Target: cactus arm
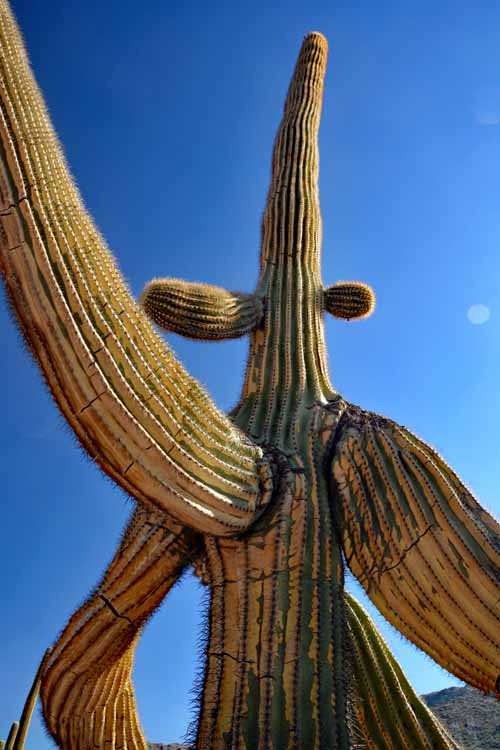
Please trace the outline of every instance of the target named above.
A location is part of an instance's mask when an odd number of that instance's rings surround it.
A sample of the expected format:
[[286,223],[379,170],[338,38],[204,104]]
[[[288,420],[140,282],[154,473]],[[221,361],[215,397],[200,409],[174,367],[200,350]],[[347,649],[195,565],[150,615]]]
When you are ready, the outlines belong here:
[[5,750],[13,750],[14,744],[15,739],[17,735],[19,727],[19,722],[16,721],[12,723],[10,731],[6,741]]
[[10,300],[29,347],[39,363],[54,398],[83,446],[110,477],[151,509],[170,512],[182,522],[207,533],[226,534],[245,529],[269,497],[272,479],[261,449],[247,440],[213,404],[195,381],[188,376],[155,332],[129,293],[113,259],[84,208],[69,173],[39,91],[31,73],[22,41],[7,1],[0,0],[0,66],[1,70],[0,147],[0,265],[5,277]]
[[347,320],[356,319],[362,319],[371,315],[375,308],[375,296],[373,291],[370,286],[361,282],[339,282],[324,289],[324,302],[325,310],[335,317]]
[[87,750],[91,747],[127,747],[131,750],[142,750],[146,747],[136,712],[131,676],[135,649],[144,624],[161,603],[186,566],[195,559],[200,549],[200,538],[193,531],[183,529],[160,514],[150,513],[141,508],[136,510],[124,534],[120,546],[97,588],[70,619],[52,650],[43,675],[41,690],[43,713],[47,728],[60,748]]
[[50,647],[45,652],[43,657],[40,663],[25,703],[19,724],[19,728],[13,746],[13,750],[24,750],[25,743],[29,728],[34,709],[37,703],[42,676],[51,651]]
[[337,510],[337,522],[347,563],[379,610],[402,633],[443,667],[468,683],[486,692],[499,691],[500,539],[500,526],[481,506],[439,455],[403,426],[350,405],[342,417],[334,450],[332,499]]
[[361,746],[371,750],[460,750],[456,744],[425,704],[416,694],[365,610],[347,591],[345,597],[355,687],[354,710],[357,734],[362,742]]
[[[166,330],[191,338],[201,340],[221,340],[231,338],[237,338],[250,333],[262,325],[264,312],[262,300],[256,295],[236,293],[215,286],[199,283],[192,283],[177,279],[155,279],[148,283],[142,293],[140,302],[149,319]],[[370,286],[361,282],[338,282],[324,289],[324,303],[325,311],[338,318],[348,320],[365,318],[373,313],[375,306],[375,295]]]
[[208,284],[192,283],[177,279],[155,279],[148,283],[143,292],[140,301],[145,312],[153,322],[165,329],[193,339],[210,340],[219,340],[231,338],[237,338],[250,333],[259,323],[262,317],[262,305],[255,295],[232,292]]

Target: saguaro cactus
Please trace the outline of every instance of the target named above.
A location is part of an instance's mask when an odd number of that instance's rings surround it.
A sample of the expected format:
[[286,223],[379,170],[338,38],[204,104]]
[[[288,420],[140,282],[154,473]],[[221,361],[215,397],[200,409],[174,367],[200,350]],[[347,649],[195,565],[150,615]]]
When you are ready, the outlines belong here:
[[0,739],[0,750],[24,750],[27,736],[32,717],[38,698],[42,675],[51,650],[49,647],[46,651],[41,661],[34,678],[23,708],[20,720],[12,723],[6,744]]
[[318,193],[318,133],[327,48],[323,35],[313,32],[304,39],[274,146],[271,185],[263,221],[260,275],[255,293],[244,295],[175,280],[153,281],[141,297],[144,310],[159,324],[193,338],[251,337],[248,364],[240,402],[228,417],[220,413],[177,362],[128,293],[112,259],[84,209],[67,170],[6,1],[0,0],[1,133],[1,263],[12,305],[24,335],[61,410],[86,450],[111,477],[139,501],[114,559],[93,595],[72,617],[52,651],[42,678],[42,700],[46,725],[61,749],[145,747],[135,711],[131,677],[134,649],[143,626],[187,564],[192,565],[211,590],[206,664],[193,745],[199,750],[350,750],[359,746],[380,750],[442,750],[456,746],[416,696],[365,612],[344,589],[344,568],[347,563],[384,615],[410,639],[455,675],[487,692],[498,688],[498,641],[500,529],[438,455],[405,428],[347,403],[330,384],[323,333],[325,311],[347,318],[365,316],[373,306],[373,294],[364,284],[346,283],[324,288],[320,274],[321,224]]

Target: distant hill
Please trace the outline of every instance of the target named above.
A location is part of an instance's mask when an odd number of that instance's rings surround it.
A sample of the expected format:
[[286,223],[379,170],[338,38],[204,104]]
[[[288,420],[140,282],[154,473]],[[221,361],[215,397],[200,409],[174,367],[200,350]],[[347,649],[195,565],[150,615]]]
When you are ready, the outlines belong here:
[[464,750],[500,750],[500,702],[492,696],[486,696],[476,689],[469,687],[453,687],[422,696],[423,699]]
[[[469,687],[453,687],[422,696],[423,699],[464,750],[500,750],[500,702],[491,696],[485,696],[476,689]],[[154,750],[189,750],[193,746],[182,744],[171,744],[149,743],[149,749]]]

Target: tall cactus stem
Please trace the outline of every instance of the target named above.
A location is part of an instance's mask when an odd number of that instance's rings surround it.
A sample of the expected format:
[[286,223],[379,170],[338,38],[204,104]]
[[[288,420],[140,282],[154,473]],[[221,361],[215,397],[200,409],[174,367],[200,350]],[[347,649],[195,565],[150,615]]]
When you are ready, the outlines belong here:
[[14,721],[11,726],[7,739],[5,747],[5,750],[14,750],[14,744],[19,728],[19,721]]
[[45,652],[37,671],[30,690],[27,697],[21,716],[19,724],[19,728],[13,746],[13,750],[24,750],[25,741],[27,736],[32,716],[38,697],[44,669],[52,649],[48,648]]

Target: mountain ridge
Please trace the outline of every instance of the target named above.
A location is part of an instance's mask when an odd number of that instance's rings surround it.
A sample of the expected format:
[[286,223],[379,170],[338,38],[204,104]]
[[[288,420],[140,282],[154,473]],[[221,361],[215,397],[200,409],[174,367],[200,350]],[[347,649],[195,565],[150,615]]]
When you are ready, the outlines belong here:
[[[460,745],[462,750],[500,750],[500,702],[491,695],[485,695],[475,688],[466,686],[462,687],[452,687],[422,695],[421,697],[453,737]],[[191,750],[192,745],[174,743],[166,744],[149,742],[148,750]]]

